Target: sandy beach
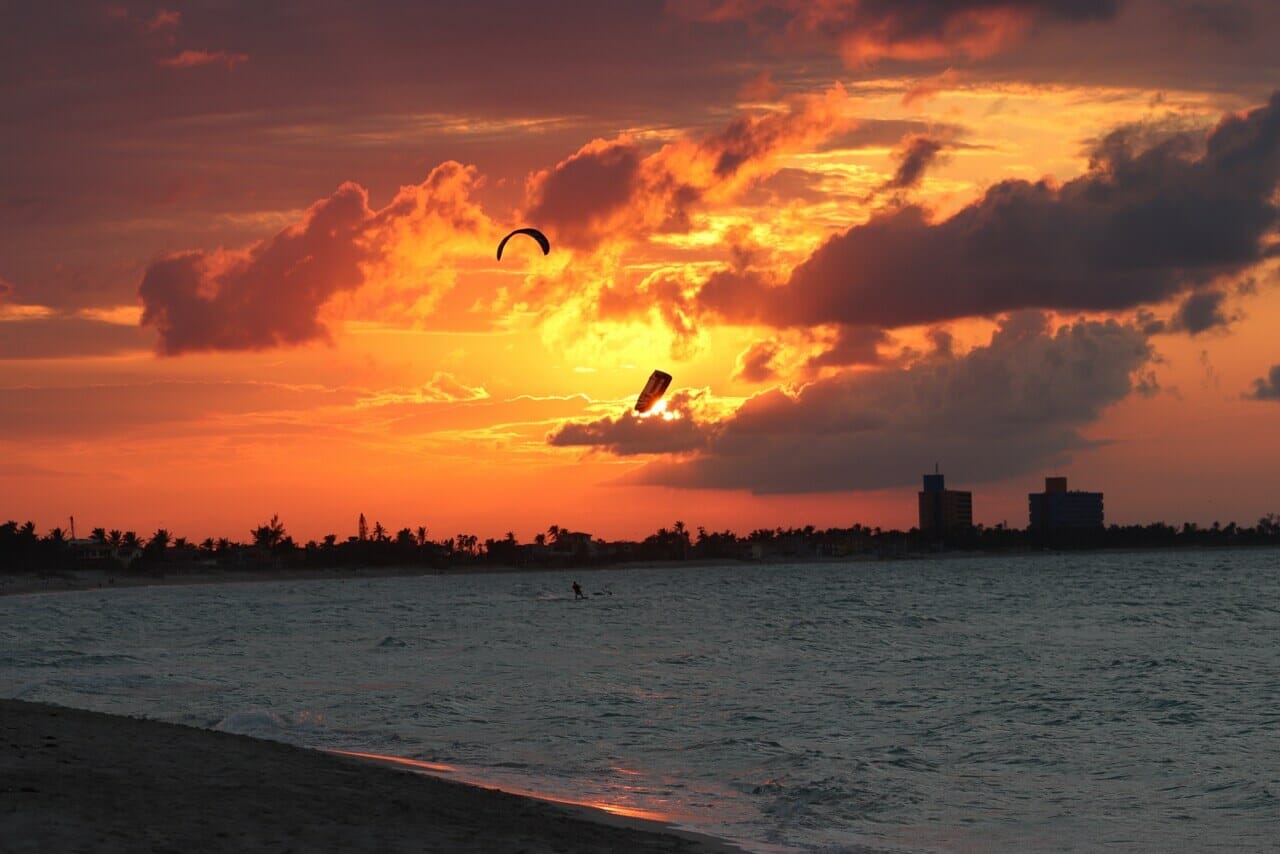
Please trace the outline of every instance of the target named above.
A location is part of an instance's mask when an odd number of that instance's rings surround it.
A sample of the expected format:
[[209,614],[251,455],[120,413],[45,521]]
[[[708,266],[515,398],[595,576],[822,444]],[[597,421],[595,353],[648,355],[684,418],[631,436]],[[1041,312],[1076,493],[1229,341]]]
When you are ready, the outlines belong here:
[[659,823],[619,817],[588,808],[562,805],[396,769],[380,764],[241,736],[171,724],[13,700],[0,700],[0,852],[258,851],[469,852],[725,852],[740,850],[708,837],[679,832]]

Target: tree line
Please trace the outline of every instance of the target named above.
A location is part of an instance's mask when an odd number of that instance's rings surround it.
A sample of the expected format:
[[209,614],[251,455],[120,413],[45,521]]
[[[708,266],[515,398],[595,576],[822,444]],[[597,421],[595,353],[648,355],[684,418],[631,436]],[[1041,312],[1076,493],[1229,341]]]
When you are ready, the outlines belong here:
[[302,567],[417,566],[439,569],[497,566],[519,567],[605,565],[633,561],[708,560],[786,560],[862,557],[894,558],[935,551],[1012,552],[1040,549],[1159,548],[1280,545],[1280,514],[1267,514],[1251,527],[1216,522],[1205,528],[1189,522],[1179,526],[1156,523],[1043,533],[1004,525],[976,526],[942,536],[916,530],[888,530],[856,524],[847,528],[761,528],[744,535],[698,527],[692,531],[680,520],[637,541],[607,541],[554,524],[527,544],[519,542],[513,531],[498,539],[463,533],[432,539],[426,526],[404,527],[393,533],[377,521],[371,527],[361,513],[355,535],[342,540],[335,533],[300,545],[290,536],[278,515],[250,530],[247,541],[207,538],[197,543],[162,528],[143,538],[133,531],[94,529],[88,539],[72,540],[65,529],[56,526],[41,536],[33,522],[0,524],[0,573],[61,572],[79,568],[101,568],[119,572],[159,574],[204,568],[245,569]]

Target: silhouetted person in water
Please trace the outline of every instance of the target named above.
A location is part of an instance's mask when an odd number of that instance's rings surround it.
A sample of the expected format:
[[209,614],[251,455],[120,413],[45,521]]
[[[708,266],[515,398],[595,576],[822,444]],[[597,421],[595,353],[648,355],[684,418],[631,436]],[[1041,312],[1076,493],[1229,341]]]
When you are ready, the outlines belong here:
[[574,581],[572,585],[573,590],[575,595],[575,599],[582,599],[586,597],[577,581]]

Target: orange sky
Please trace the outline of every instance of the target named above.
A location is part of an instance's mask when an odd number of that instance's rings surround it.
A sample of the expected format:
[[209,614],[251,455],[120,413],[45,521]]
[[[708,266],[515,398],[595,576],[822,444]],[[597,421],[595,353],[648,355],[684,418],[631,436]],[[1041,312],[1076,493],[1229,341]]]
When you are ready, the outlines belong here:
[[[318,18],[251,6],[89,4],[75,16],[27,9],[4,36],[7,179],[0,250],[0,519],[123,529],[239,539],[277,512],[296,540],[353,534],[358,513],[389,527],[527,539],[554,524],[607,537],[640,537],[677,519],[716,530],[798,525],[910,527],[920,475],[938,463],[953,487],[974,490],[975,521],[1026,525],[1026,497],[1050,473],[1105,494],[1108,522],[1253,521],[1278,510],[1280,397],[1280,206],[1280,12],[1265,2],[1170,7],[1159,2],[773,2],[705,0],[690,3],[564,4],[541,15],[487,3],[413,10],[337,6]],[[637,419],[630,406],[653,368],[675,375],[666,413]],[[547,232],[551,254],[519,238],[495,261],[500,236],[524,224]]]

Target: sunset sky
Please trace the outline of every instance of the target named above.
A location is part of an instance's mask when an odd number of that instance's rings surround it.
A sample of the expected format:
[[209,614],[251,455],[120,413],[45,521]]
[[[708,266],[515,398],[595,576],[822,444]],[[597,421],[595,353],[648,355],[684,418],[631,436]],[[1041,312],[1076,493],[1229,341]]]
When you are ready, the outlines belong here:
[[[365,4],[216,2],[5,4],[0,50],[0,520],[126,529],[239,539],[277,512],[296,540],[353,534],[360,512],[392,529],[425,525],[430,536],[531,537],[553,524],[609,538],[639,538],[677,519],[714,530],[801,525],[911,527],[921,475],[939,464],[950,487],[973,490],[975,522],[1027,525],[1027,495],[1052,474],[1105,494],[1107,522],[1253,522],[1280,507],[1280,7],[1270,0],[659,0]],[[655,367],[674,375],[665,410],[637,418],[631,405]],[[541,228],[553,251],[516,237],[496,262],[496,242],[520,225]]]

